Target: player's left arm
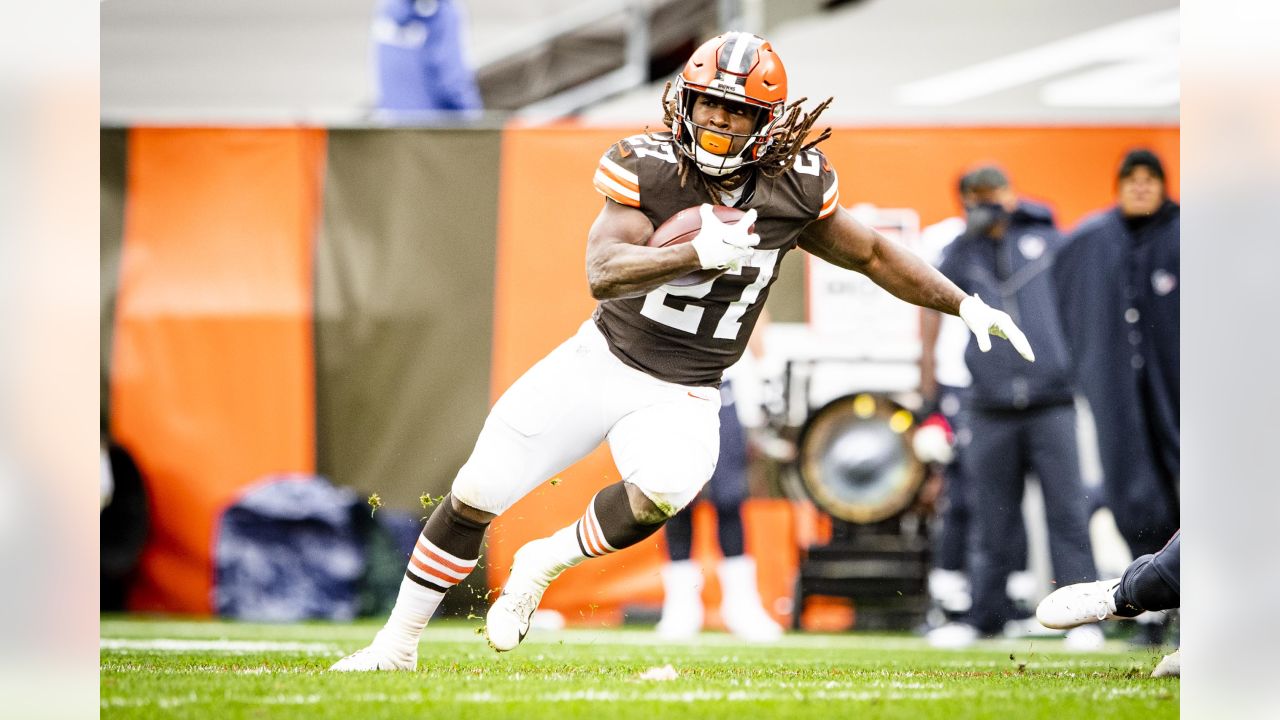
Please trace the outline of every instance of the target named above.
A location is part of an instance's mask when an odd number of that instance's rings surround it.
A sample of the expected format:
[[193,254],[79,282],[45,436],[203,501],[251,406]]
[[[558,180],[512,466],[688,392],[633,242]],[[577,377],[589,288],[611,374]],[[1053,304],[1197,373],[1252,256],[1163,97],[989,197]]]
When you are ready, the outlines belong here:
[[984,352],[991,348],[989,334],[1007,338],[1024,358],[1034,362],[1034,354],[1024,335],[1006,313],[989,307],[976,296],[968,296],[949,279],[922,259],[857,220],[844,208],[837,206],[834,212],[811,223],[801,236],[798,246],[832,264],[862,273],[890,293],[906,302],[961,317],[974,334],[980,349]]
[[927,262],[857,220],[845,208],[837,207],[833,213],[810,224],[800,238],[800,247],[832,264],[864,274],[890,293],[907,302],[953,315],[959,314],[959,306],[966,296],[963,291]]

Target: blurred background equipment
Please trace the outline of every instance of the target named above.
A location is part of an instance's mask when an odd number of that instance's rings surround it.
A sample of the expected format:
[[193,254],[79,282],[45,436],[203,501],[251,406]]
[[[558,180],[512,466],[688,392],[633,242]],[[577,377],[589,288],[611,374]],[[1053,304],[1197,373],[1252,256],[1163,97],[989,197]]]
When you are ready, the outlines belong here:
[[829,542],[803,548],[796,587],[793,627],[797,627],[809,595],[843,596],[853,600],[859,629],[908,629],[922,622],[927,606],[926,581],[929,568],[927,513],[915,505],[925,474],[910,445],[915,425],[914,414],[885,395],[859,393],[840,397],[813,412],[801,428],[797,468],[804,489],[817,506],[832,517]]
[[798,468],[805,489],[822,510],[843,521],[861,524],[875,523],[898,515],[911,504],[920,488],[924,470],[912,450],[909,430],[915,430],[914,414],[888,398],[862,393],[838,398],[812,414],[801,429]]

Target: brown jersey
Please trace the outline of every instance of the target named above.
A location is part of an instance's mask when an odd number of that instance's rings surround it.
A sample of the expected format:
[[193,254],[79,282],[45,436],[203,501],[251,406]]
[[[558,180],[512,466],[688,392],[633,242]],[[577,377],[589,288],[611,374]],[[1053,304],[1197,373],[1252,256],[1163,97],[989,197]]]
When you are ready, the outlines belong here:
[[[738,360],[746,346],[784,254],[796,246],[800,234],[811,221],[831,215],[838,205],[837,175],[821,152],[814,149],[800,154],[787,172],[771,179],[758,171],[735,206],[743,210],[757,209],[755,229],[761,240],[750,258],[738,272],[729,271],[709,283],[684,287],[663,285],[643,296],[601,301],[593,318],[615,355],[626,364],[665,381],[694,386],[719,386],[723,371]],[[641,210],[656,228],[679,211],[708,201],[705,191],[694,176],[681,188],[677,155],[669,132],[652,136],[636,135],[615,143],[601,159],[594,177],[594,186],[611,201]]]

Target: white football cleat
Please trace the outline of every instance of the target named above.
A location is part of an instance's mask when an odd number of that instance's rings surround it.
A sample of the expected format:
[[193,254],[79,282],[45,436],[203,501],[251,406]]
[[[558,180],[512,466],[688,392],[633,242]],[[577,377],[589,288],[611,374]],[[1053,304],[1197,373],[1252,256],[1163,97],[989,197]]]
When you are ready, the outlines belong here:
[[511,593],[505,590],[494,603],[487,613],[485,631],[488,643],[496,652],[504,652],[512,650],[520,644],[528,632],[532,615],[537,607],[540,597],[528,592]]
[[411,652],[394,650],[380,645],[376,641],[372,644],[343,658],[330,667],[330,671],[339,672],[402,671],[413,671],[417,669],[417,657],[416,646]]
[[1093,623],[1109,619],[1130,619],[1116,614],[1116,608],[1114,593],[1120,583],[1119,579],[1074,584],[1059,588],[1041,601],[1036,610],[1036,618],[1046,627],[1057,629],[1068,629],[1089,623]]
[[1101,650],[1105,644],[1105,638],[1101,629],[1097,625],[1088,624],[1069,629],[1064,636],[1064,647],[1069,650],[1086,652]]
[[487,612],[485,630],[489,645],[498,652],[510,651],[519,645],[528,632],[532,617],[548,585],[570,565],[558,562],[552,555],[554,537],[534,540],[527,543],[516,552],[510,575],[502,593]]
[[1151,677],[1180,677],[1180,647],[1172,653],[1163,657],[1153,671]]

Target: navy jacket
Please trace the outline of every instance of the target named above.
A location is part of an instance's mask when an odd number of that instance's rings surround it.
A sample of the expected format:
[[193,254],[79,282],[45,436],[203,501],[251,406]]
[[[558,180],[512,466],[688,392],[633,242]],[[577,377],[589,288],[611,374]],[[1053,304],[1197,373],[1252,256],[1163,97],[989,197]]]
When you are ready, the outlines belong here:
[[[1059,288],[1064,328],[1077,368],[1076,377],[1090,402],[1101,433],[1149,432],[1167,477],[1178,478],[1180,440],[1179,435],[1180,207],[1168,200],[1153,216],[1139,224],[1131,224],[1114,208],[1087,218],[1070,236],[1053,272]],[[1134,413],[1145,419],[1140,424]]]
[[1037,356],[1035,364],[1022,359],[1008,342],[993,338],[993,349],[983,354],[971,339],[964,358],[973,376],[971,401],[975,407],[990,409],[1019,409],[1072,402],[1073,394],[1071,367],[1058,316],[1058,306],[1051,268],[1064,240],[1055,227],[1050,209],[1024,200],[1012,214],[1003,240],[997,241],[984,237],[962,236],[949,246],[939,270],[968,294],[977,293],[989,306],[1006,311],[1024,332]]

